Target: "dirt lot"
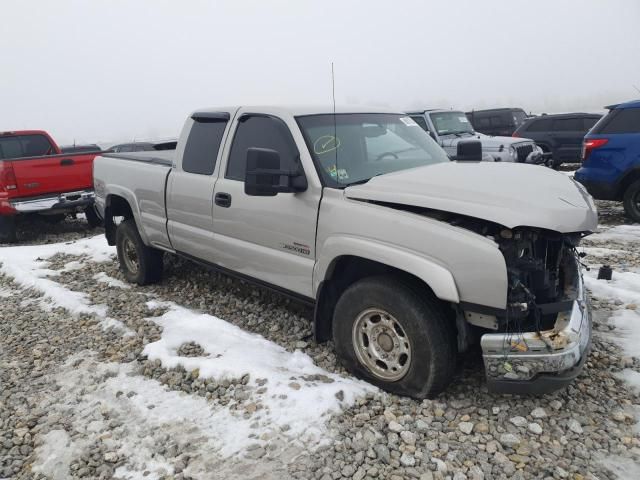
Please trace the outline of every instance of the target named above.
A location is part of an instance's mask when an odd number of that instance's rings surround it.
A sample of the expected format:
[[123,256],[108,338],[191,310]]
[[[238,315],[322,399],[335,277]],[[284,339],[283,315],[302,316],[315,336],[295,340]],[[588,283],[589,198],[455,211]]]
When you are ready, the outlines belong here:
[[[587,368],[567,390],[539,398],[492,395],[486,390],[479,351],[464,354],[452,387],[434,400],[418,401],[386,394],[348,376],[337,362],[331,344],[316,345],[311,339],[310,310],[279,296],[177,259],[168,259],[163,283],[148,288],[126,285],[100,232],[88,230],[83,220],[25,227],[20,245],[0,248],[0,478],[220,478],[337,479],[341,478],[494,479],[509,478],[640,479],[640,408],[640,226],[626,226],[619,204],[600,202],[601,232],[585,240],[586,283],[592,293],[595,334]],[[609,282],[594,279],[601,264],[612,265],[615,277]]]

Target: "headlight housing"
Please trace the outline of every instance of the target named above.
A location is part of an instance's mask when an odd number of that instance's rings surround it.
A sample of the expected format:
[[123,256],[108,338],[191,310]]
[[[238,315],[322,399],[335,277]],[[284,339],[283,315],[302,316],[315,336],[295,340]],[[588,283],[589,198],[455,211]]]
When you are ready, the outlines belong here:
[[512,161],[517,161],[517,151],[515,147],[514,146],[510,146],[509,150],[509,154]]

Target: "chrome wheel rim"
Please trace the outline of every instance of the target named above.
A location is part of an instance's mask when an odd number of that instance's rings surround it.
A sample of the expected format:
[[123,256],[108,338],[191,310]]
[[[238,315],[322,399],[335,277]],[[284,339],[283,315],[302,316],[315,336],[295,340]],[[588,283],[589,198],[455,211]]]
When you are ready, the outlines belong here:
[[412,350],[411,343],[401,323],[393,316],[382,309],[372,308],[360,313],[353,324],[352,339],[357,358],[375,377],[387,381],[397,381],[404,377],[408,371],[412,360]]
[[134,274],[138,273],[139,266],[137,253],[135,245],[129,238],[125,238],[123,242],[122,251],[123,249],[123,259],[126,266],[129,271]]

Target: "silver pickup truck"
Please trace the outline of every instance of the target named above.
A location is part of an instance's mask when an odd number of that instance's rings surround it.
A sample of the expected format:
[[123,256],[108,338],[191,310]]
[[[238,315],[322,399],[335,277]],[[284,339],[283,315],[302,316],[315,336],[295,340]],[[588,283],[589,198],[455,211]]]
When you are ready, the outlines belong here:
[[391,392],[420,398],[433,396],[447,387],[453,377],[458,353],[480,342],[490,389],[512,393],[547,392],[563,386],[581,371],[590,342],[591,326],[576,249],[582,237],[596,229],[597,213],[592,199],[583,188],[568,177],[548,169],[523,164],[451,161],[437,143],[406,114],[378,109],[350,109],[235,107],[197,111],[187,119],[175,151],[101,155],[93,163],[97,210],[104,219],[108,243],[116,245],[121,268],[127,280],[141,284],[161,281],[164,253],[177,254],[247,280],[253,281],[315,305],[314,331],[317,341],[333,340],[339,357],[352,373]]

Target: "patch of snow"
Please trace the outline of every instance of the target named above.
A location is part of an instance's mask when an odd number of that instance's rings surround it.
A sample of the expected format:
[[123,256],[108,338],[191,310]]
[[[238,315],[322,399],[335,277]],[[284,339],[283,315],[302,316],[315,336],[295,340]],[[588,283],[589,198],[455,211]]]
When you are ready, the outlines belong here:
[[100,283],[104,283],[111,287],[119,288],[124,289],[130,289],[131,286],[119,280],[109,276],[104,272],[100,272],[93,276],[93,280],[94,279]]
[[6,288],[2,287],[4,288],[0,288],[0,298],[7,298],[13,296],[15,292],[13,290]]
[[600,257],[604,256],[617,255],[625,255],[629,253],[624,250],[619,249],[615,249],[600,247],[582,247],[578,250],[583,251],[587,254],[587,258],[590,256]]
[[[169,302],[150,301],[146,304],[151,308],[165,307],[170,309],[161,316],[150,319],[163,327],[161,340],[145,345],[144,353],[151,360],[159,359],[166,369],[181,366],[188,371],[199,369],[199,378],[228,379],[239,379],[246,374],[250,375],[249,385],[258,389],[257,379],[268,379],[265,393],[253,392],[251,400],[266,407],[254,415],[261,429],[275,425],[288,428],[291,435],[320,443],[326,432],[325,423],[331,413],[337,413],[367,393],[376,391],[375,387],[352,378],[345,378],[328,372],[315,365],[311,357],[297,350],[291,354],[280,346],[256,334],[247,332],[232,324],[213,316],[194,312]],[[202,357],[180,357],[177,352],[182,343],[197,342],[207,354]],[[230,439],[223,449],[228,453],[241,447],[243,442],[238,439]]]
[[640,464],[636,463],[633,459],[629,458],[616,456],[617,457],[610,457],[602,460],[601,463],[615,474],[621,480],[635,480],[640,479]]
[[93,237],[72,242],[30,246],[3,247],[0,251],[0,271],[13,278],[15,282],[25,288],[32,288],[44,294],[41,303],[43,309],[50,310],[54,307],[62,307],[74,315],[83,314],[92,314],[100,317],[103,328],[115,328],[127,330],[122,323],[117,320],[106,317],[107,307],[103,305],[95,305],[90,303],[87,293],[73,291],[47,277],[58,275],[60,273],[47,268],[47,259],[59,253],[84,257],[96,262],[103,262],[112,260],[116,248],[108,245],[103,235]]
[[625,381],[636,393],[640,394],[640,372],[630,369],[624,369],[624,370],[616,374],[617,377]]
[[75,261],[71,261],[66,264],[65,265],[61,271],[66,272],[74,271],[83,268],[84,264],[84,263],[80,261],[74,260]]
[[[640,241],[640,225],[620,225],[610,228],[606,228],[603,232],[591,235],[587,237],[589,241],[598,242],[612,241],[617,242],[635,242]],[[603,226],[599,226],[600,229]]]
[[73,459],[81,454],[81,448],[77,443],[72,440],[67,432],[63,430],[53,430],[40,437],[41,444],[35,449],[35,459],[32,469],[33,472],[43,474],[53,480],[64,480],[68,479],[70,475],[69,468]]
[[625,272],[613,271],[612,280],[597,280],[597,270],[593,268],[590,272],[585,272],[584,280],[586,285],[595,297],[602,298],[609,298],[613,300],[619,300],[624,303],[629,304],[636,304],[640,308],[640,274],[632,272]]
[[[266,442],[278,443],[279,448],[273,448],[257,463],[262,464],[272,460],[279,464],[302,452],[304,447],[297,438],[289,439],[290,432],[283,433],[275,426],[269,430],[254,427],[255,418],[244,417],[241,412],[198,396],[171,390],[157,381],[138,375],[135,364],[99,363],[92,352],[84,352],[70,358],[54,379],[60,387],[57,394],[44,405],[52,415],[63,414],[74,432],[89,445],[100,439],[110,452],[116,453],[123,462],[114,473],[117,478],[150,480],[173,474],[174,455],[166,458],[164,453],[173,443],[190,456],[189,465],[185,473],[194,478],[211,478],[211,473],[235,465],[255,472],[256,464],[251,460],[238,456],[228,461],[229,456],[251,445],[266,446]],[[52,455],[39,455],[35,467],[45,472],[48,465],[44,461]],[[67,443],[62,438],[57,450],[51,445],[48,452],[60,454]],[[60,470],[66,470],[68,479],[68,460],[64,458]],[[120,426],[114,430],[110,423],[116,421]],[[113,433],[106,438],[105,432]]]

